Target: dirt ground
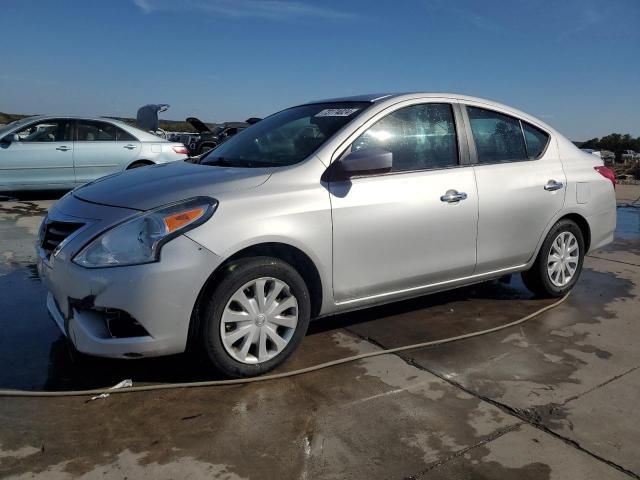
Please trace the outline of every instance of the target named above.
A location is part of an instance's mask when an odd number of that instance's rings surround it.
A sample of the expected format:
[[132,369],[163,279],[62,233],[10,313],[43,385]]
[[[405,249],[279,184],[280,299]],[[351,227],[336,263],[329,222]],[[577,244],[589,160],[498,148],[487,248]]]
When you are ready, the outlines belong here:
[[619,184],[616,188],[616,197],[619,204],[631,202],[635,201],[640,204],[640,185],[625,185]]
[[[566,302],[530,322],[486,336],[400,354],[380,356],[297,377],[246,385],[126,394],[93,401],[80,397],[52,399],[0,398],[0,477],[61,479],[128,478],[308,479],[438,478],[561,479],[640,479],[640,419],[637,404],[640,393],[640,208],[620,207],[615,243],[590,254],[577,287]],[[176,382],[217,378],[212,373],[184,356],[134,361],[74,358],[45,311],[45,293],[34,268],[33,246],[39,223],[56,196],[34,195],[0,203],[0,388],[59,390],[108,386],[130,377],[135,384]],[[514,275],[508,283],[498,281],[317,321],[283,371],[361,353],[456,335],[507,323],[551,303],[533,298]],[[640,186],[618,186],[618,203],[625,204],[640,197]]]

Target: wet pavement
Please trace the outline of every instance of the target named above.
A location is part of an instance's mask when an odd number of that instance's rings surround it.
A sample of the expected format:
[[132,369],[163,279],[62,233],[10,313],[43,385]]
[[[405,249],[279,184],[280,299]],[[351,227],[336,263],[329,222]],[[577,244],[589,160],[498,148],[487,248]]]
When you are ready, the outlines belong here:
[[[640,321],[640,208],[619,208],[615,243],[587,257],[581,280],[566,303],[525,324],[482,337],[436,347],[377,357],[293,378],[249,385],[127,394],[87,403],[85,398],[45,399],[0,398],[0,477],[43,478],[491,478],[511,479],[640,478],[640,419],[636,405],[640,392]],[[131,361],[97,359],[74,355],[45,312],[44,291],[34,268],[33,244],[40,219],[55,199],[35,196],[0,202],[0,388],[59,390],[108,386],[130,377],[137,384],[213,379],[217,376],[187,355]],[[300,349],[282,369],[290,370],[359,353],[457,335],[507,323],[549,304],[549,300],[533,299],[516,276],[506,279],[314,322]]]

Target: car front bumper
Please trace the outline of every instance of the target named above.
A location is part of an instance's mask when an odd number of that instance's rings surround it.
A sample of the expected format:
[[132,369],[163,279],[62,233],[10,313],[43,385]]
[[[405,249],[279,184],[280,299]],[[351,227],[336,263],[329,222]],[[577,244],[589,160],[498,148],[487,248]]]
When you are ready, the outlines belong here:
[[[48,290],[47,307],[52,318],[79,351],[91,355],[116,358],[131,358],[166,355],[183,352],[186,348],[191,315],[199,293],[210,275],[220,264],[222,259],[186,236],[179,236],[163,246],[160,261],[141,265],[88,269],[77,265],[71,261],[76,252],[91,238],[90,228],[62,247],[59,253],[48,256],[38,248],[38,270],[43,283]],[[113,335],[106,316],[113,311],[126,313],[128,319],[137,323],[136,335]],[[55,216],[61,214],[54,209],[49,216]]]

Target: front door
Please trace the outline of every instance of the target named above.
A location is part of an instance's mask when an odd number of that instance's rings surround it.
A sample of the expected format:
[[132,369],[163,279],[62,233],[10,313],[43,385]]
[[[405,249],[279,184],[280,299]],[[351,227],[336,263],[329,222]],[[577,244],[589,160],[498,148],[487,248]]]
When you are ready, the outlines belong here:
[[477,199],[473,167],[461,165],[452,105],[438,103],[425,103],[400,108],[378,120],[351,144],[350,151],[378,147],[391,151],[393,155],[392,173],[362,177],[330,183],[333,226],[333,280],[335,300],[340,303],[394,295],[470,275],[475,267],[476,253]]
[[39,188],[71,188],[74,184],[72,128],[72,121],[63,119],[50,119],[37,121],[26,126],[15,132],[17,139],[9,143],[5,142],[0,147],[0,184],[4,189]]

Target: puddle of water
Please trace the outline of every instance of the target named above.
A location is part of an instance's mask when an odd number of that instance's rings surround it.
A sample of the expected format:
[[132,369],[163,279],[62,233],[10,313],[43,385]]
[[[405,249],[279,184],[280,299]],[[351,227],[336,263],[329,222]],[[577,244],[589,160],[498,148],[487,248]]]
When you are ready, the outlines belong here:
[[35,389],[56,390],[82,388],[94,388],[112,385],[126,378],[133,378],[136,383],[147,383],[201,380],[218,378],[217,374],[185,355],[141,360],[114,360],[89,357],[72,352],[67,341],[47,313],[45,304],[46,292],[38,277],[35,265],[11,265],[10,269],[0,277],[0,365],[0,388]]
[[615,235],[616,239],[625,240],[636,240],[640,241],[640,208],[629,207],[617,208],[617,223]]

